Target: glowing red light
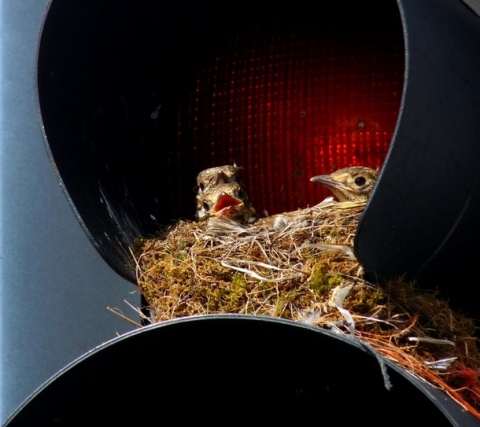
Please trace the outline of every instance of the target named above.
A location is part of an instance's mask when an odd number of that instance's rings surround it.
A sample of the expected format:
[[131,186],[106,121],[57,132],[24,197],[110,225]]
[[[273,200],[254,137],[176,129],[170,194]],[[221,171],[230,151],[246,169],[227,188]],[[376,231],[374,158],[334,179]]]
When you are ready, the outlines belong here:
[[244,178],[252,200],[260,213],[272,214],[316,204],[329,194],[327,190],[308,181],[311,176],[329,172],[345,166],[362,165],[378,168],[382,165],[393,135],[402,92],[404,67],[402,34],[398,27],[390,34],[374,34],[370,37],[357,37],[355,33],[339,37],[322,33],[293,31],[261,38],[251,36],[237,37],[232,46],[221,48],[198,77],[192,102],[178,114],[181,127],[188,127],[190,122],[198,123],[196,130],[189,129],[179,140],[179,145],[190,147],[197,172],[208,167],[235,163],[244,168]]

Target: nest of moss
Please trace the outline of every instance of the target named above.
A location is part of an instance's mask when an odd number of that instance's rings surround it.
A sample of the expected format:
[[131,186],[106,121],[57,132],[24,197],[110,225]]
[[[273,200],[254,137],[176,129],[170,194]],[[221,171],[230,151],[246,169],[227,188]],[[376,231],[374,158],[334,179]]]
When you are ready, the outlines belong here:
[[365,203],[325,201],[313,207],[264,218],[248,226],[243,226],[224,217],[214,218],[202,222],[180,221],[152,239],[143,240],[136,256],[138,286],[148,305],[150,323],[157,323],[169,319],[200,314],[239,313],[286,318],[354,335],[370,344],[386,357],[418,376],[443,389],[468,410],[480,418],[479,354],[474,321],[460,313],[454,312],[437,293],[419,290],[414,283],[406,282],[401,278],[381,286],[364,281],[362,267],[353,255],[353,240]]

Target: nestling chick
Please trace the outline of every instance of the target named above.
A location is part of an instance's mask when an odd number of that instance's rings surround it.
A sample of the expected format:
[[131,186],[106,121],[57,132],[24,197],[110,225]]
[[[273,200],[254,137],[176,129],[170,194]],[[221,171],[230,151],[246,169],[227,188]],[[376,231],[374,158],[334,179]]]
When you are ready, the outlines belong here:
[[211,217],[226,217],[239,223],[247,225],[255,222],[258,218],[257,212],[253,206],[240,179],[239,170],[236,166],[226,165],[205,170],[199,173],[197,177],[197,183],[196,212],[195,216],[198,221],[206,220]]
[[210,188],[214,188],[226,183],[235,182],[242,184],[240,178],[240,168],[234,165],[223,165],[225,166],[214,167],[206,169],[200,172],[197,176],[197,190],[199,195],[206,191],[208,192]]
[[378,173],[376,170],[367,167],[359,166],[354,166],[341,169],[327,175],[320,175],[312,177],[310,181],[323,185],[330,190],[339,202],[350,201],[354,202],[367,201],[377,181]]

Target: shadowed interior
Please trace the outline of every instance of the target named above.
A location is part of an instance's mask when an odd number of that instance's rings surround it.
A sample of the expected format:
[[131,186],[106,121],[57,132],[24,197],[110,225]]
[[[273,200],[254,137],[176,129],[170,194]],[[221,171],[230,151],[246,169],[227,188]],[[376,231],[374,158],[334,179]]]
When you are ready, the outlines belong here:
[[134,265],[130,251],[137,237],[151,236],[162,226],[180,218],[193,219],[195,175],[204,168],[235,163],[243,168],[243,179],[260,216],[314,205],[329,194],[325,189],[308,181],[310,177],[356,163],[376,168],[382,165],[393,134],[400,103],[404,70],[404,54],[402,26],[396,1],[362,4],[353,1],[321,10],[299,2],[247,1],[240,4],[210,1],[199,4],[192,1],[169,2],[73,0],[69,2],[53,1],[45,21],[39,49],[38,72],[39,99],[47,145],[76,212],[93,242],[105,259],[121,274],[134,281]]

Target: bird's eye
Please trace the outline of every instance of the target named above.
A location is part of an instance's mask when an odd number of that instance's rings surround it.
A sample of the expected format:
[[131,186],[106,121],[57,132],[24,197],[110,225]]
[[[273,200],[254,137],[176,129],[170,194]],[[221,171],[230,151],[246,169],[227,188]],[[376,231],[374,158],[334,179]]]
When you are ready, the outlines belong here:
[[363,186],[366,182],[366,178],[362,176],[356,177],[354,181],[357,186]]
[[209,205],[207,204],[209,203],[203,202],[203,209],[208,212],[210,209]]
[[204,190],[204,184],[202,183],[201,182],[198,186],[199,189],[202,193]]
[[240,199],[244,199],[245,195],[244,191],[241,189],[240,188],[238,192],[238,196]]

